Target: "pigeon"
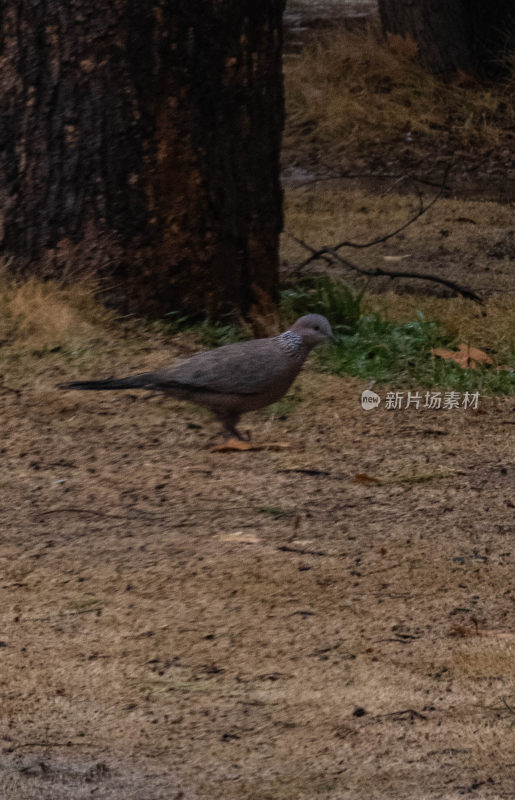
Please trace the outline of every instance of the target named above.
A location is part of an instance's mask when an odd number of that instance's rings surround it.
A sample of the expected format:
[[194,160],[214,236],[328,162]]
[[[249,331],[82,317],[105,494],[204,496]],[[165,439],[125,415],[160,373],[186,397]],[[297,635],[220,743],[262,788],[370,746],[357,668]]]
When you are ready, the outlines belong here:
[[317,345],[334,340],[330,324],[324,316],[317,314],[309,314],[299,318],[289,329],[274,337],[233,343],[208,351],[202,351],[189,358],[164,368],[120,378],[111,377],[104,380],[76,381],[58,385],[64,390],[105,390],[144,389],[162,392],[175,398],[191,402],[209,409],[222,424],[226,436],[240,441],[244,440],[236,426],[243,413],[262,408],[279,400],[287,391],[299,373],[310,351]]

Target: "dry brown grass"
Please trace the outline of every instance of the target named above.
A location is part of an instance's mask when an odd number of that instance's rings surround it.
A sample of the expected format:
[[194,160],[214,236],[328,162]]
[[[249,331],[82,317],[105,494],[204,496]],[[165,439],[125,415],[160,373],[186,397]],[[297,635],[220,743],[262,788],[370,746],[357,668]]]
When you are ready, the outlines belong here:
[[471,630],[453,649],[451,665],[453,677],[459,680],[468,680],[472,681],[488,680],[496,682],[498,687],[502,689],[505,696],[512,697],[515,690],[515,681],[513,675],[513,666],[515,659],[515,637],[513,633],[505,631],[488,631],[484,632],[480,629],[477,636]]
[[47,350],[65,346],[72,349],[79,344],[83,345],[105,331],[111,324],[114,319],[114,313],[110,312],[99,302],[97,297],[98,287],[95,283],[83,281],[63,286],[53,281],[44,282],[33,279],[21,281],[8,276],[0,273],[0,340],[18,349],[31,349]]
[[364,31],[334,30],[303,49],[301,56],[292,56],[286,61],[285,74],[288,119],[286,145],[303,149],[314,146],[329,146],[348,154],[358,151],[366,151],[371,145],[406,139],[408,132],[414,140],[418,137],[445,143],[449,128],[464,147],[496,146],[502,139],[503,132],[515,124],[515,112],[509,98],[513,93],[513,80],[495,89],[476,85],[470,77],[459,73],[453,81],[444,83],[427,73],[415,63],[416,45],[399,37],[392,37],[384,43],[374,24]]
[[[334,243],[343,240],[365,242],[388,233],[407,221],[419,208],[418,198],[412,193],[385,192],[381,194],[350,188],[341,181],[335,180],[309,184],[307,188],[287,189],[285,195],[285,229],[315,245]],[[444,237],[447,248],[455,240],[457,245],[463,245],[462,259],[467,258],[467,249],[475,255],[475,240],[479,239],[485,249],[490,242],[495,243],[500,236],[513,232],[513,205],[484,201],[441,198],[432,208],[399,236],[389,242],[389,248],[404,253],[400,248],[431,238],[440,244]],[[306,255],[306,251],[285,237],[282,250],[283,258],[293,261]],[[375,248],[365,253],[368,259],[383,248]],[[437,189],[424,192],[427,202]],[[448,232],[443,237],[442,228]],[[360,256],[357,250],[352,256]]]

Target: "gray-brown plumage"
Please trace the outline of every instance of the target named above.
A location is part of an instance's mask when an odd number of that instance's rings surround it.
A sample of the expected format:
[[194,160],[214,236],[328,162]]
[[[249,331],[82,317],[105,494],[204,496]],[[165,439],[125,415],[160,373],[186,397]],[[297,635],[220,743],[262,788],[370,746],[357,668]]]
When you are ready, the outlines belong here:
[[279,400],[295,380],[312,348],[333,338],[330,324],[326,318],[317,314],[310,314],[299,318],[290,329],[276,337],[229,344],[213,350],[200,352],[187,359],[165,368],[128,377],[66,383],[59,386],[63,389],[104,390],[139,389],[159,390],[176,398],[185,400],[209,408],[222,423],[226,432],[241,439],[236,427],[241,414],[264,407]]

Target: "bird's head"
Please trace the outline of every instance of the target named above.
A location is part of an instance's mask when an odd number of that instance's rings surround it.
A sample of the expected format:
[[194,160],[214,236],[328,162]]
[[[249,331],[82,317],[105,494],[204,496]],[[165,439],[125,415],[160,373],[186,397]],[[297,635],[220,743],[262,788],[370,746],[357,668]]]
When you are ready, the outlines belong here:
[[324,316],[317,314],[309,314],[300,318],[291,326],[290,330],[302,337],[304,343],[311,347],[324,343],[328,341],[334,342],[335,340],[330,324]]

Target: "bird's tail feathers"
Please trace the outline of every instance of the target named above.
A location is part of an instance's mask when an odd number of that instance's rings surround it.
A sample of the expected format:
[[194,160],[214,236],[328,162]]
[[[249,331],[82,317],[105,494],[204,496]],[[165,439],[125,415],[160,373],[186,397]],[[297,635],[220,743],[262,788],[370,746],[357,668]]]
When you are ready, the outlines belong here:
[[58,384],[58,388],[68,390],[119,390],[137,388],[153,388],[155,385],[152,379],[152,373],[140,373],[142,374],[121,378],[110,378],[103,380],[80,381]]

